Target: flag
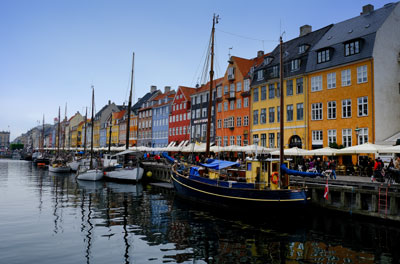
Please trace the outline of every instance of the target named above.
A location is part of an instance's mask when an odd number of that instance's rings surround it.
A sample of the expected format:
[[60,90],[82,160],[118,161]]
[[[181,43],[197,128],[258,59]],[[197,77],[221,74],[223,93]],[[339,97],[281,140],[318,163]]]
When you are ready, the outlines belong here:
[[325,186],[324,197],[327,201],[328,199],[329,188],[328,185],[328,179],[327,177],[326,185]]

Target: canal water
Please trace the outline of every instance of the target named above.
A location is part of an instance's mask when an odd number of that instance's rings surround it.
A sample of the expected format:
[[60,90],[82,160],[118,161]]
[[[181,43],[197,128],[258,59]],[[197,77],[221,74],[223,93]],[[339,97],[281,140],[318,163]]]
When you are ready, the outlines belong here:
[[73,174],[59,175],[37,168],[28,161],[0,160],[0,263],[186,263],[400,263],[400,227],[383,222],[374,222],[369,219],[358,219],[348,214],[339,215],[313,208],[290,216],[272,216],[245,215],[215,211],[188,203],[175,196],[173,190],[150,185],[76,181]]

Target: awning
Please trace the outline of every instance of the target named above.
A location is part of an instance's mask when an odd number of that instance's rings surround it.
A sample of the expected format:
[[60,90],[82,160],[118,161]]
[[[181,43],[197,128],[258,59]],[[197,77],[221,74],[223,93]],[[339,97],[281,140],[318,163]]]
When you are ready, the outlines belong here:
[[226,161],[214,159],[208,159],[206,164],[202,163],[199,165],[213,169],[218,170],[226,168],[235,166],[236,167],[240,166],[241,165],[237,162]]

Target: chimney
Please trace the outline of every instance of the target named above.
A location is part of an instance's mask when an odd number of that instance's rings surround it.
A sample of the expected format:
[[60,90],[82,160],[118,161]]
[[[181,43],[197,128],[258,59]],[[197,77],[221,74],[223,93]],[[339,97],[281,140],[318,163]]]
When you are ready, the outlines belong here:
[[166,94],[170,92],[171,90],[171,86],[165,86],[164,89],[164,93]]
[[300,37],[312,32],[312,27],[309,25],[304,25],[300,27]]
[[368,4],[364,6],[363,5],[361,15],[363,15],[371,12],[374,11],[374,6],[370,4]]
[[150,87],[150,92],[155,92],[157,90],[157,86],[153,85]]
[[264,55],[264,51],[260,50],[257,52],[257,56],[258,58],[263,56]]
[[109,106],[111,104],[111,100],[109,100],[108,103]]

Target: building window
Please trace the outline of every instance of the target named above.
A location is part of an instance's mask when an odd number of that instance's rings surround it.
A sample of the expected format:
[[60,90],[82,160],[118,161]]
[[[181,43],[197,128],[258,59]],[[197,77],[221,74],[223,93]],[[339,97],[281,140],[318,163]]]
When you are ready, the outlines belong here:
[[327,119],[336,119],[336,101],[331,101],[327,103]]
[[352,133],[351,129],[343,129],[342,132],[342,138],[343,146],[346,147],[350,147],[352,144]]
[[254,110],[253,113],[253,125],[258,125],[258,110]]
[[320,120],[324,119],[322,117],[323,110],[322,105],[322,103],[317,103],[310,105],[312,106],[311,111],[312,117],[311,115],[311,120]]
[[350,118],[351,116],[351,99],[344,99],[346,100],[342,100],[342,118]]
[[233,67],[229,67],[228,70],[228,79],[234,79],[234,72],[235,72]]
[[362,97],[358,98],[358,116],[368,116],[368,97],[366,96],[364,97]]
[[345,70],[344,69],[341,73],[342,82],[342,86],[350,86],[351,84],[351,70],[349,69]]
[[287,80],[286,82],[287,94],[285,95],[289,96],[293,95],[293,80]]
[[236,107],[237,109],[241,109],[241,105],[242,99],[240,98],[236,100]]
[[291,104],[289,105],[287,105],[287,121],[293,121],[293,105]]
[[269,99],[273,99],[275,96],[275,88],[274,84],[269,84]]
[[280,146],[280,134],[278,131],[277,136],[277,148],[281,147]]
[[368,143],[368,128],[360,128],[358,134],[358,144],[361,144]]
[[277,121],[279,124],[280,120],[280,106],[277,106]]
[[297,106],[297,120],[303,120],[304,114],[304,108],[303,103],[298,103]]
[[224,103],[224,111],[228,111],[228,103],[226,100]]
[[237,82],[236,87],[236,91],[239,92],[242,90],[242,82]]
[[266,122],[266,108],[262,108],[260,114],[260,124],[265,124]]
[[243,122],[243,126],[248,126],[249,120],[248,116],[244,116]]
[[261,89],[261,100],[266,100],[266,86],[262,86]]
[[269,133],[269,148],[274,148],[275,146],[275,134],[273,133]]
[[250,90],[250,79],[245,79],[244,82],[244,90],[245,92]]
[[329,49],[325,49],[325,50],[318,51],[317,54],[317,63],[321,63],[325,62],[330,61],[330,51]]
[[262,147],[266,147],[266,134],[261,134],[261,145]]
[[312,133],[312,145],[323,145],[323,131],[321,130],[313,130]]
[[360,53],[360,44],[359,40],[358,40],[344,44],[345,50],[345,56],[349,56]]
[[303,92],[303,78],[300,78],[296,79],[296,94],[302,94]]
[[235,145],[235,136],[230,136],[230,145]]
[[222,103],[218,103],[217,109],[219,113],[220,112],[222,111]]
[[367,66],[365,65],[363,66],[357,67],[357,83],[366,83],[367,81]]
[[219,136],[216,137],[217,142],[217,146],[221,146],[221,137]]
[[249,98],[247,97],[243,99],[243,107],[246,108],[249,106]]
[[307,46],[303,44],[302,46],[301,44],[298,48],[298,54],[302,54],[305,53],[305,52],[307,48]]
[[321,91],[322,89],[322,76],[315,76],[311,78],[311,90],[312,92],[317,91]]
[[330,146],[330,144],[338,142],[337,141],[336,129],[332,129],[334,130],[328,130],[328,146]]
[[294,59],[296,60],[292,60],[291,63],[291,71],[296,71],[300,69],[300,59]]
[[334,72],[335,73],[331,73],[327,74],[327,88],[329,89],[336,88],[336,73]]
[[228,136],[224,136],[224,143],[223,141],[224,145],[224,146],[228,146]]
[[217,127],[220,128],[221,128],[222,124],[222,123],[221,119],[218,119],[217,122]]
[[258,142],[259,135],[257,134],[253,134],[253,144],[255,144],[259,145]]
[[243,145],[242,144],[241,136],[240,135],[235,138],[237,138],[236,140],[237,142],[235,143],[239,146]]
[[281,93],[280,92],[280,83],[276,83],[276,88],[277,86],[276,93],[276,97],[278,97],[279,98]]
[[240,127],[241,125],[241,117],[237,117],[237,127]]
[[275,112],[275,108],[274,107],[270,107],[269,110],[269,123],[274,123]]
[[273,66],[272,69],[271,77],[273,78],[278,77],[279,73],[279,65],[275,65],[277,66]]
[[201,118],[201,109],[197,109],[196,112],[196,116],[197,118]]
[[201,95],[198,95],[196,98],[196,103],[199,104],[201,103]]
[[263,80],[263,70],[259,70],[258,72],[257,70],[257,81]]
[[258,102],[259,100],[259,91],[258,87],[256,88],[254,88],[253,93],[253,100],[254,102]]
[[230,110],[234,110],[235,105],[235,101],[230,101]]
[[217,88],[217,96],[218,98],[222,97],[222,88],[223,87],[219,86]]

